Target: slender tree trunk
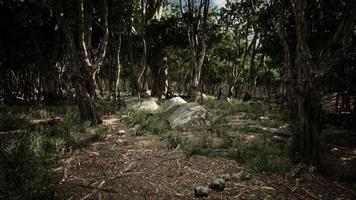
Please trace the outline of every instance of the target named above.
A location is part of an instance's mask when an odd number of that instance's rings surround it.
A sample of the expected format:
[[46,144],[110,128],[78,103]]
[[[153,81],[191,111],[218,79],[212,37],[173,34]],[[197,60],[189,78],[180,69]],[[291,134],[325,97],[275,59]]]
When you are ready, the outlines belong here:
[[[189,0],[186,2],[187,10],[187,15],[188,15],[187,19],[188,27],[188,38],[191,57],[192,77],[190,85],[189,94],[192,99],[196,100],[200,97],[198,91],[200,80],[202,66],[204,62],[206,51],[206,45],[205,43],[206,37],[207,19],[209,10],[210,0],[202,0],[197,6],[193,0]],[[180,9],[182,16],[184,15],[183,8],[184,7],[182,1],[180,0]]]
[[120,86],[120,82],[121,64],[120,60],[121,44],[121,32],[118,37],[117,53],[115,54],[117,55],[116,60],[116,66],[114,76],[114,98],[116,102],[117,98],[120,98],[120,92],[119,90]]
[[95,103],[90,94],[90,87],[88,84],[88,74],[82,74],[87,72],[84,63],[79,60],[79,55],[78,50],[75,44],[75,41],[73,36],[73,32],[64,15],[62,7],[61,1],[57,0],[57,19],[66,39],[67,51],[68,57],[72,68],[72,72],[71,77],[72,83],[75,89],[75,99],[79,109],[81,120],[86,121],[90,121],[94,125],[101,123],[101,119],[97,112]]

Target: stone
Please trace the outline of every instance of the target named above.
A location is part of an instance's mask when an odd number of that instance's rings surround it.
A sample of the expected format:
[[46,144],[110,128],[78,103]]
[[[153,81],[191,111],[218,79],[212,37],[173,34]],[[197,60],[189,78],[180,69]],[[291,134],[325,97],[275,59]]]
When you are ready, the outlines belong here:
[[262,187],[261,188],[261,192],[267,193],[270,194],[275,194],[276,190],[272,187],[268,187],[264,186]]
[[201,186],[196,186],[194,190],[195,197],[199,198],[200,197],[207,197],[208,195],[209,189],[207,187]]
[[224,174],[220,177],[223,179],[226,181],[232,180],[231,179],[231,175],[229,174]]
[[128,98],[121,100],[123,101],[123,105],[131,109],[141,111],[155,111],[159,109],[159,105],[156,103],[156,99],[152,98],[141,98],[131,97],[133,98]]
[[209,188],[216,191],[223,191],[225,187],[225,180],[221,178],[217,178],[219,179],[215,179],[212,183],[209,184]]
[[253,129],[254,131],[267,133],[272,135],[276,135],[284,138],[291,138],[291,134],[289,133],[285,130],[279,129],[277,128],[267,127],[255,124],[251,124],[250,126],[249,124],[249,128]]
[[240,181],[242,178],[242,172],[240,172],[232,174],[231,178],[234,180]]
[[231,102],[232,101],[229,97],[225,96],[221,96],[218,100],[227,102]]
[[130,134],[135,135],[136,135],[136,136],[140,134],[141,126],[137,124],[138,125],[136,125],[130,129]]
[[210,126],[210,122],[208,119],[209,115],[207,110],[203,107],[196,103],[187,103],[177,106],[176,106],[168,110],[165,114],[170,125],[172,129],[177,130],[187,131],[188,130],[207,130]]
[[251,174],[250,173],[246,173],[246,172],[242,174],[241,179],[242,180],[250,180],[251,178]]
[[181,104],[186,104],[187,102],[183,99],[180,97],[176,97],[172,98],[166,101],[163,106],[163,111],[166,112],[172,108],[176,106],[183,105]]
[[119,130],[118,133],[121,134],[125,134],[127,132],[124,130]]
[[142,97],[146,98],[151,96],[152,93],[151,90],[145,90],[144,92],[143,90]]
[[260,188],[262,196],[262,198],[267,200],[272,199],[270,200],[275,199],[276,195],[276,189],[272,188],[274,187],[268,187],[264,186]]
[[269,120],[269,117],[265,116],[262,116],[258,119],[263,120]]

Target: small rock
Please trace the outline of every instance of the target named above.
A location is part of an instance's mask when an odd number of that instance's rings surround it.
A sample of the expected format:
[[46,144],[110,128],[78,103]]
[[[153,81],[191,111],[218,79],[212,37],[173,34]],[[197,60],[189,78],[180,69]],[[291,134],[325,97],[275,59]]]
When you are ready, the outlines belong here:
[[196,186],[194,190],[195,196],[195,197],[199,198],[200,197],[207,197],[208,195],[208,188],[203,186]]
[[232,180],[231,179],[231,178],[230,174],[224,174],[220,177],[223,179],[226,181]]
[[125,119],[128,118],[128,115],[121,115],[121,118]]
[[265,186],[261,187],[261,191],[264,193],[273,194],[277,191],[272,187],[268,187]]
[[269,117],[263,116],[262,117],[261,115],[260,120],[269,120]]
[[217,178],[219,179],[215,179],[211,184],[210,182],[209,188],[213,190],[219,191],[223,191],[225,187],[225,180],[221,178]]
[[127,132],[124,130],[119,130],[118,133],[121,134],[125,134]]
[[251,178],[251,174],[247,173],[243,173],[241,179],[242,180],[250,180]]
[[240,172],[232,174],[231,178],[234,180],[240,181],[242,178],[242,172]]
[[140,132],[141,126],[139,125],[135,125],[134,127],[130,129],[130,133],[134,135],[139,135],[139,130]]
[[263,186],[265,187],[261,187],[261,192],[263,196],[263,198],[267,200],[272,199],[276,199],[274,198],[276,195],[276,189],[272,188],[274,187],[269,187]]

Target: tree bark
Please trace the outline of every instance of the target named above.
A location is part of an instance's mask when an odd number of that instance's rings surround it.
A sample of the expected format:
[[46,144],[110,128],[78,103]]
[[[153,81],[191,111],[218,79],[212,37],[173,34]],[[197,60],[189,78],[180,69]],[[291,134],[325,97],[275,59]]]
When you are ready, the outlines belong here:
[[[293,134],[292,140],[293,156],[298,161],[320,167],[319,152],[319,137],[323,126],[322,93],[322,81],[335,69],[337,62],[347,49],[350,41],[353,27],[356,22],[356,17],[354,14],[356,11],[356,0],[350,0],[346,6],[338,27],[333,35],[326,41],[327,45],[322,49],[313,49],[313,52],[320,52],[318,60],[312,55],[310,47],[308,43],[311,32],[308,28],[309,9],[307,0],[294,0],[293,8],[296,26],[296,56],[294,61],[296,74],[291,79],[293,87],[293,94],[296,101],[296,127]],[[284,47],[286,59],[288,55],[288,48]],[[282,43],[286,43],[284,37],[281,33]],[[287,67],[292,68],[289,62]]]

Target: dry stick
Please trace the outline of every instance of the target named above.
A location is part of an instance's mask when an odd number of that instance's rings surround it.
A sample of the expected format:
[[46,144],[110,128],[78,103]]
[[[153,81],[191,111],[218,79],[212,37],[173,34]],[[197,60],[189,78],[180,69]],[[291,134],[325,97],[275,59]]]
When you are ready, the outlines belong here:
[[283,186],[290,190],[292,193],[296,194],[299,198],[304,199],[304,198],[301,194],[297,193],[294,192],[298,189],[298,185],[300,184],[296,184],[292,190],[292,188],[288,186],[287,182],[285,181],[286,182],[282,185],[281,183],[277,182],[278,184]]
[[119,193],[119,191],[113,189],[107,188],[103,188],[91,186],[90,185],[78,184],[79,187],[85,188],[92,189],[104,192],[113,193]]
[[[94,191],[87,195],[81,198],[80,199],[80,200],[84,200],[90,197],[99,191],[95,189]],[[104,179],[99,185],[98,188],[102,188],[103,184],[104,186],[105,181]]]
[[199,171],[192,169],[187,166],[185,166],[184,169],[189,169],[187,170],[195,173],[197,173],[204,176],[205,178],[207,175]]
[[307,190],[308,189],[303,188],[303,192],[304,190],[306,194],[307,194],[314,199],[320,199],[318,197]]

